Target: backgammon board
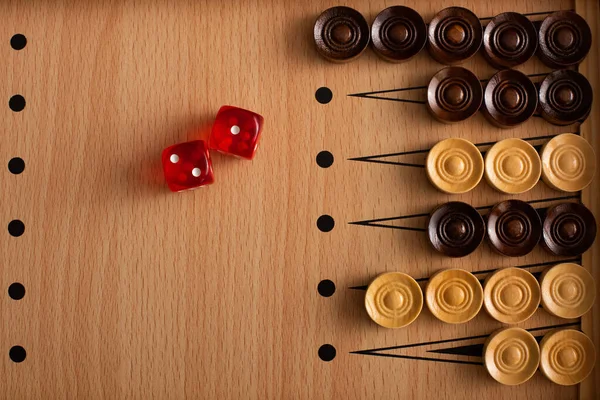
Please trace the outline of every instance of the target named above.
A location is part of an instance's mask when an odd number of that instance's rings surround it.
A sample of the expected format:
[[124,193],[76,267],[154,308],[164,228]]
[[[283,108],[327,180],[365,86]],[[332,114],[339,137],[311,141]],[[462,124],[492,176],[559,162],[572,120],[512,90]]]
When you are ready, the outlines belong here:
[[[465,121],[447,125],[433,118],[426,104],[429,80],[443,67],[424,50],[402,64],[387,62],[370,48],[351,63],[332,63],[316,50],[312,27],[322,11],[341,4],[323,1],[278,2],[255,0],[207,1],[164,0],[2,1],[0,5],[0,85],[4,94],[0,158],[5,166],[0,175],[0,214],[7,229],[0,244],[0,353],[1,399],[112,398],[316,399],[321,398],[478,399],[600,399],[600,367],[580,384],[565,387],[552,382],[539,371],[521,386],[502,385],[487,374],[482,355],[484,343],[496,329],[515,325],[538,338],[558,327],[581,330],[600,348],[599,304],[579,318],[561,319],[540,308],[526,321],[510,326],[495,320],[483,309],[469,322],[451,325],[436,318],[426,306],[410,326],[390,330],[373,322],[364,307],[367,287],[379,274],[399,271],[415,279],[423,290],[431,275],[444,268],[462,268],[482,281],[503,267],[521,267],[537,276],[550,266],[567,261],[583,265],[599,286],[600,240],[580,257],[555,256],[538,246],[525,256],[510,257],[494,252],[487,240],[466,257],[451,258],[433,250],[425,231],[428,215],[437,205],[461,200],[485,212],[495,204],[507,199],[525,200],[540,210],[565,201],[583,203],[598,218],[600,211],[600,174],[582,191],[565,194],[541,182],[522,194],[502,194],[483,181],[464,194],[445,194],[432,186],[423,167],[429,149],[445,138],[464,138],[485,150],[502,139],[519,138],[539,147],[559,133],[580,134],[600,155],[600,102],[595,101],[586,122],[557,127],[538,115],[511,129],[496,128],[480,111]],[[161,151],[172,144],[208,137],[215,115],[223,104],[251,109],[265,117],[260,147],[252,162],[214,153],[215,184],[194,191],[170,193],[161,168]],[[404,1],[429,23],[438,11],[453,5],[469,8],[486,25],[495,14],[514,10],[537,22],[557,10],[573,10],[587,21],[592,31],[592,49],[576,69],[590,82],[598,97],[600,61],[598,48],[600,11],[598,1],[412,1]],[[486,83],[497,71],[479,52],[461,65]],[[362,14],[370,25],[379,12],[394,3],[374,0],[344,2]],[[553,70],[535,56],[515,68],[538,82]]]

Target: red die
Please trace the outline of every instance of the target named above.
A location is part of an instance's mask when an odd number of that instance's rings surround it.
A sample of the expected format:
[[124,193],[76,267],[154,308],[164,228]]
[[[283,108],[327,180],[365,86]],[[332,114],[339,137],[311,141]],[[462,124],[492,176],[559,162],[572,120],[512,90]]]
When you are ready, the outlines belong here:
[[192,189],[201,186],[208,185],[214,182],[212,164],[206,142],[202,140],[181,143],[171,146],[162,151],[162,161],[165,177],[170,190],[176,192]]
[[209,142],[209,148],[228,154],[251,160],[254,156],[258,143],[264,120],[262,116],[254,112],[239,108],[230,106],[222,106],[218,112],[213,126]]

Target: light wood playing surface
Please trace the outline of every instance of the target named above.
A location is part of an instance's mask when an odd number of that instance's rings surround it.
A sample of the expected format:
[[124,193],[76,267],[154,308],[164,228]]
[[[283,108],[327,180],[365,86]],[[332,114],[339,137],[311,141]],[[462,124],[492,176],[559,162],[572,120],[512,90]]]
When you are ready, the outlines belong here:
[[[513,196],[497,193],[484,180],[469,194],[445,195],[432,188],[423,169],[352,161],[348,158],[429,148],[443,138],[462,137],[475,143],[577,131],[575,126],[557,128],[536,117],[509,132],[491,126],[480,113],[467,121],[450,126],[436,122],[422,105],[345,96],[352,93],[425,85],[440,66],[425,51],[401,66],[382,61],[370,48],[354,63],[339,65],[324,61],[315,51],[311,33],[316,16],[335,2],[149,0],[11,1],[0,2],[0,86],[3,92],[0,178],[2,227],[15,218],[25,222],[25,235],[14,239],[4,228],[0,245],[0,377],[0,399],[100,398],[242,398],[515,399],[593,399],[600,390],[600,367],[580,385],[565,387],[549,382],[539,371],[522,386],[502,386],[487,375],[480,358],[434,353],[427,350],[483,343],[484,338],[390,350],[392,354],[471,361],[473,365],[350,353],[363,350],[486,335],[503,326],[482,312],[467,324],[445,325],[424,308],[418,319],[405,329],[384,329],[371,321],[364,309],[364,291],[348,288],[365,285],[381,272],[402,271],[420,280],[443,268],[461,268],[474,272],[509,266],[564,260],[537,248],[529,256],[513,259],[495,254],[486,243],[465,259],[450,259],[431,250],[424,233],[347,224],[354,221],[428,212],[439,204],[454,199],[483,207],[510,198],[532,200],[565,196],[540,182],[531,192]],[[181,194],[170,194],[161,174],[160,152],[170,144],[206,136],[217,109],[226,103],[248,108],[265,116],[265,127],[257,157],[251,162],[214,154],[215,185]],[[600,98],[598,1],[440,1],[405,1],[427,20],[447,5],[464,5],[483,18],[505,11],[533,12],[575,8],[591,25],[594,45],[580,68]],[[594,101],[591,117],[581,126],[581,133],[600,155],[600,101]],[[600,307],[598,303],[580,320],[583,329],[600,349]],[[530,320],[516,326],[530,329],[579,322],[554,317],[540,308]],[[371,22],[377,13],[394,2],[349,0],[343,4],[356,8]],[[583,202],[600,218],[600,174],[582,194]],[[598,240],[582,261],[599,283],[600,244]],[[464,64],[482,79],[490,78],[495,70],[479,55]],[[318,168],[314,158],[322,149],[332,152],[336,160],[329,169]],[[315,222],[322,213],[332,215],[336,223],[331,233],[319,232]],[[332,297],[320,297],[316,287],[322,279],[332,279],[338,288]],[[27,293],[21,301],[10,300],[6,290],[12,282],[22,282]],[[13,176],[5,167],[12,157],[22,157],[27,165],[23,174]],[[8,99],[17,92],[26,98],[26,108],[18,114],[8,108]],[[332,362],[322,362],[316,352],[326,342],[338,350]],[[14,344],[27,349],[27,360],[16,365],[7,354]],[[535,58],[518,68],[528,74],[551,71]],[[328,86],[335,97],[325,106],[315,100],[316,88]],[[25,33],[29,44],[19,52],[8,46],[14,33]],[[424,92],[406,95],[424,99]]]

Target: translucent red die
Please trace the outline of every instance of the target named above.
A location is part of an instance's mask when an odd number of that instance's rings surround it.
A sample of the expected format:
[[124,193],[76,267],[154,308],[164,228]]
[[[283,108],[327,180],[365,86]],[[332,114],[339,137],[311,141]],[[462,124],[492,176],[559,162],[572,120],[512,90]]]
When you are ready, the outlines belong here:
[[212,128],[209,144],[209,148],[227,154],[251,160],[253,158],[257,148],[263,124],[264,118],[260,115],[251,111],[231,106],[222,106],[219,110]]
[[176,192],[192,189],[202,186],[208,185],[214,182],[213,170],[207,143],[202,140],[180,143],[166,148],[162,153],[162,162],[166,181],[170,190]]

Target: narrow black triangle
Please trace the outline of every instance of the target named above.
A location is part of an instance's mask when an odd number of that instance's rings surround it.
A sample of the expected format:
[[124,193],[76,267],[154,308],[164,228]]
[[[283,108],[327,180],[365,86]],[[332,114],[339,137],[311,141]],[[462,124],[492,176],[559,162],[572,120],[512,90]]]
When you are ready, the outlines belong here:
[[[468,340],[486,340],[489,336],[489,334],[475,336],[417,343],[355,351],[351,351],[350,354],[356,354],[370,356],[429,361],[450,363],[465,364],[481,365],[483,361],[459,360],[455,360],[439,358],[432,358],[412,355],[408,355],[389,353],[389,351],[410,348],[433,345],[446,344],[450,344],[454,342]],[[482,358],[484,343],[475,344],[435,350],[424,350],[425,352],[442,354],[468,356]],[[543,331],[559,328],[573,327],[574,330],[581,322],[571,322],[562,324],[528,329],[529,332]],[[533,337],[539,342],[543,339],[543,335],[538,335]]]
[[[480,344],[476,344],[456,347],[450,348],[430,350],[427,352],[442,354],[460,355],[464,356],[481,357],[483,356],[483,350],[484,344],[482,343]],[[535,336],[536,341],[539,342],[542,340],[543,336]]]
[[542,335],[540,336],[534,336],[534,337],[538,343],[540,343],[544,336]]
[[428,352],[445,354],[458,355],[477,357],[481,357],[483,353],[483,343],[479,344],[469,345],[463,346],[443,349],[429,350]]

